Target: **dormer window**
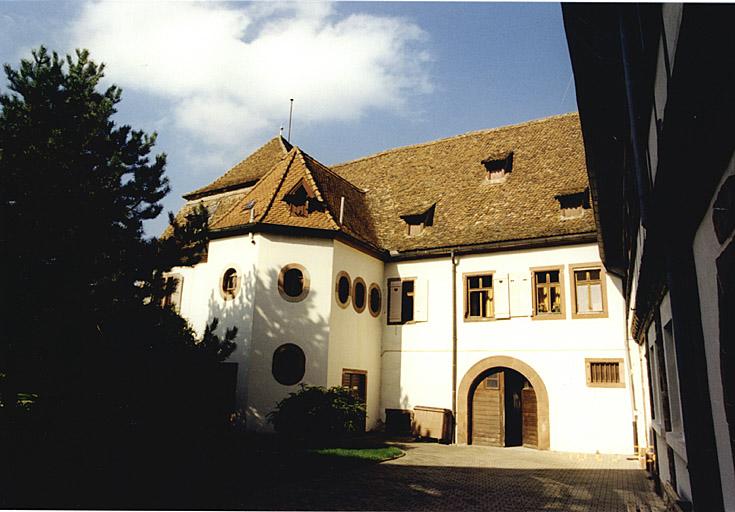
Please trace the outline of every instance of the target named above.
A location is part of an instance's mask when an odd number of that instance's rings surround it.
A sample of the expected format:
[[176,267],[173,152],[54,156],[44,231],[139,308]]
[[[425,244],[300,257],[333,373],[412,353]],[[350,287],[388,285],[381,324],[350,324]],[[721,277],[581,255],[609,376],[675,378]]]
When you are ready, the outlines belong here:
[[513,152],[509,152],[504,158],[487,158],[481,162],[486,170],[486,179],[492,183],[501,182],[505,181],[508,175],[512,171],[513,161]]
[[555,196],[560,205],[562,220],[580,218],[584,216],[584,212],[586,209],[590,209],[589,192],[589,188],[583,189],[585,190],[564,192]]
[[310,212],[320,209],[320,204],[313,191],[303,179],[296,186],[292,188],[290,192],[285,195],[284,200],[290,207],[290,213],[292,216],[307,217]]
[[409,236],[415,236],[423,232],[425,227],[433,225],[433,220],[435,211],[436,203],[434,203],[427,209],[419,213],[401,215],[401,219],[406,223],[408,230],[407,232]]

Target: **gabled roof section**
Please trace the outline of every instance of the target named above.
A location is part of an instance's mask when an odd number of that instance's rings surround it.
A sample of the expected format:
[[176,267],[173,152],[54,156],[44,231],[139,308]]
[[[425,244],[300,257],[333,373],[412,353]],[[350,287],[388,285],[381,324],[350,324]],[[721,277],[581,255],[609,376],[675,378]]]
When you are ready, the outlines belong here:
[[[588,187],[583,144],[578,114],[570,113],[510,126],[470,133],[432,142],[394,149],[353,161],[331,166],[332,170],[367,191],[367,209],[371,214],[378,245],[387,250],[407,251],[450,247],[588,233],[595,232],[593,216],[587,213],[582,218],[562,221],[555,195],[571,189],[582,190]],[[410,237],[401,215],[421,212],[438,200],[432,227],[418,236]],[[502,183],[491,183],[486,179],[487,171],[483,161],[507,158],[512,153],[513,169],[510,177]]]
[[281,135],[272,139],[207,186],[200,188],[183,196],[187,201],[218,193],[252,186],[293,148]]
[[[229,229],[250,224],[263,224],[336,231],[344,233],[376,248],[375,238],[364,192],[305,153],[297,147],[293,147],[286,157],[265,174],[251,190],[246,194],[224,215],[210,225],[213,230]],[[309,212],[306,216],[294,215],[288,200],[293,191],[302,184],[307,188],[310,203]]]

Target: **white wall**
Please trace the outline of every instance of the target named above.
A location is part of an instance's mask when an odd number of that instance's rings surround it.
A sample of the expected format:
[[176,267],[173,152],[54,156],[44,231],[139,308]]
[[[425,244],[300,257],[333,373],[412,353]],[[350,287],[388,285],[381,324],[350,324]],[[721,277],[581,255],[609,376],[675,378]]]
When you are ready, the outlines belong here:
[[[383,274],[384,262],[335,240],[332,266],[331,293],[331,313],[329,319],[329,345],[327,386],[340,386],[343,368],[367,371],[367,429],[374,428],[380,418],[380,395],[381,367],[380,362],[382,325],[385,321],[384,306],[386,298]],[[366,307],[360,314],[354,309],[352,297],[345,309],[338,305],[335,293],[337,274],[343,271],[349,274],[352,284],[358,276],[364,280],[366,287]],[[373,282],[380,287],[382,300],[381,313],[378,317],[373,317],[369,310],[369,288]]]
[[[473,364],[487,357],[502,355],[513,357],[531,366],[545,383],[549,395],[551,450],[618,453],[630,453],[633,449],[632,420],[628,377],[624,388],[595,388],[586,386],[585,358],[625,358],[625,328],[624,303],[618,279],[606,276],[608,318],[571,319],[570,264],[600,262],[599,252],[595,243],[574,246],[461,256],[457,268],[458,363],[458,383]],[[385,277],[413,277],[430,280],[428,295],[428,321],[396,326],[385,325],[383,337],[383,408],[406,408],[422,405],[451,408],[451,310],[451,264],[448,258],[386,264]],[[564,266],[564,292],[566,320],[538,320],[522,317],[484,322],[464,322],[462,273],[493,270],[498,274],[530,273],[530,267]]]
[[[187,319],[198,336],[202,335],[206,326],[214,317],[220,321],[216,334],[223,336],[227,328],[237,327],[238,333],[235,341],[238,346],[227,361],[238,363],[237,394],[237,404],[244,404],[247,399],[247,374],[252,338],[253,312],[253,299],[255,291],[255,266],[258,256],[258,244],[253,244],[248,236],[239,236],[230,238],[213,240],[209,243],[207,262],[198,264],[193,267],[175,267],[172,272],[180,274],[183,278],[183,285],[180,312],[181,316]],[[220,292],[222,276],[228,268],[235,268],[240,278],[240,287],[237,295],[232,300],[225,300]]]
[[[712,221],[713,202],[717,196],[716,192],[695,236],[693,247],[698,284],[703,332],[704,335],[710,397],[722,484],[724,501],[726,510],[735,510],[735,472],[730,444],[727,419],[725,413],[722,379],[720,372],[720,349],[719,314],[726,314],[719,311],[717,284],[717,272],[716,261],[722,250],[728,245],[729,239],[722,244],[717,240]],[[735,156],[730,160],[728,168],[718,186],[718,190],[727,178],[735,173]]]
[[[248,378],[247,429],[270,430],[266,415],[273,410],[277,402],[298,389],[299,385],[287,386],[277,383],[272,373],[272,360],[274,351],[284,343],[295,343],[305,352],[306,366],[303,384],[326,386],[331,296],[333,241],[320,239],[289,237],[268,234],[256,237],[256,243],[259,247],[255,281],[255,304],[252,337],[251,363]],[[309,294],[301,302],[288,302],[279,293],[277,283],[279,273],[284,266],[293,263],[301,264],[306,270],[310,281]]]

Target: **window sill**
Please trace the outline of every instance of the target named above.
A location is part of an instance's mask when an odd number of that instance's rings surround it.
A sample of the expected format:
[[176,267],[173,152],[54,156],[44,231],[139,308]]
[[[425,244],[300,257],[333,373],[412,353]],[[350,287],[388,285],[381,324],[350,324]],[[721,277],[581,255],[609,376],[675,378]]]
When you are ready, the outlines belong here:
[[573,318],[571,319],[592,319],[607,318],[608,316],[607,312],[603,312],[601,313],[582,314],[576,313],[572,313],[571,317]]
[[497,319],[494,317],[467,317],[463,319],[463,321],[468,323],[483,322],[489,322],[494,321]]
[[565,314],[561,313],[554,313],[550,314],[540,314],[532,315],[532,319],[535,320],[562,320],[566,319],[566,318]]

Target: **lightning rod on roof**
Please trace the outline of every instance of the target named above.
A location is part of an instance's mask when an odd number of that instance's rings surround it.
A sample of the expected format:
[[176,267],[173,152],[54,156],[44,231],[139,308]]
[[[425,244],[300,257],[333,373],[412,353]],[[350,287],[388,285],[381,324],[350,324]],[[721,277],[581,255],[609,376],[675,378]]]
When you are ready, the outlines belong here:
[[292,117],[293,107],[293,103],[294,99],[292,98],[291,97],[290,102],[289,122],[288,125],[288,137],[287,139],[290,144],[291,132]]

